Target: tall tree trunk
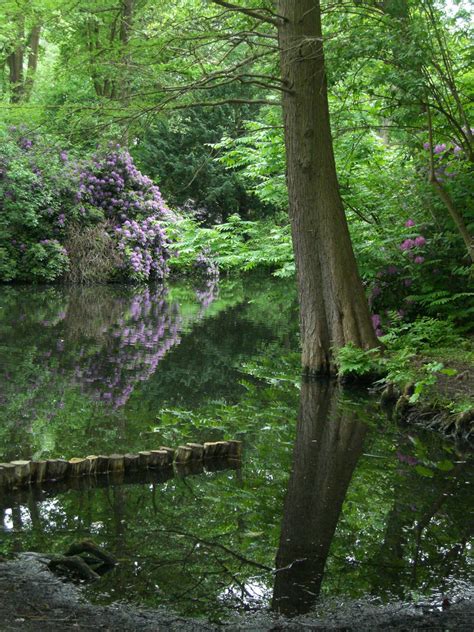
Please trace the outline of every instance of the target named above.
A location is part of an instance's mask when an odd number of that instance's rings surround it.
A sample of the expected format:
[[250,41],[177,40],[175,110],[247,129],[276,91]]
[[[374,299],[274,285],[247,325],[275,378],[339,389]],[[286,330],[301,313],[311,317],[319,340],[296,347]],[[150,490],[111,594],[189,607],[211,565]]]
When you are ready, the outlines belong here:
[[28,40],[28,47],[29,51],[28,56],[28,61],[26,77],[24,87],[24,100],[28,101],[31,95],[38,63],[39,44],[41,33],[41,25],[36,25],[32,27]]
[[17,35],[15,49],[7,56],[7,63],[9,68],[10,96],[10,101],[13,103],[18,103],[22,100],[24,87],[23,78],[24,48],[25,26],[24,17],[21,17],[18,22]]
[[[130,72],[131,58],[129,48],[129,44],[132,28],[135,0],[123,0],[120,34],[120,38],[122,49],[121,58],[122,70],[121,68],[122,79],[122,83],[120,91],[120,99],[124,108],[128,107],[130,98]],[[122,137],[122,143],[128,146],[129,142],[129,132],[128,127],[125,127]]]
[[372,325],[367,302],[357,267],[338,186],[331,135],[322,37],[320,0],[278,0],[278,13],[282,17],[278,30],[282,78],[287,89],[283,95],[283,107],[287,161],[287,179],[289,194],[289,208],[298,282],[303,369],[306,374],[328,374],[336,372],[330,349],[341,347],[350,342],[364,349],[377,347],[377,341]]
[[283,614],[294,615],[308,612],[316,601],[320,591],[326,562],[348,487],[358,460],[362,453],[367,427],[355,418],[354,414],[338,406],[338,390],[334,381],[302,383],[300,409],[293,459],[293,467],[285,501],[279,547],[276,559],[276,568],[272,607]]

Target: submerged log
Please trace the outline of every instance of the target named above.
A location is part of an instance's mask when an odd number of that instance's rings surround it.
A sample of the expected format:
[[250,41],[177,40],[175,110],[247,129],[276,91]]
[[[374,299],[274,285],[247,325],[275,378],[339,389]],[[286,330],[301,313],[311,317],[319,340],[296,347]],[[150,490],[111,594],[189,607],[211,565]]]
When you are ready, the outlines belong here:
[[80,579],[88,581],[94,581],[100,579],[100,576],[93,570],[87,564],[79,555],[74,556],[56,556],[51,559],[48,564],[49,569],[54,572],[62,572],[67,571],[72,573]]
[[90,540],[83,540],[79,542],[71,544],[65,555],[69,557],[70,556],[80,555],[85,553],[94,557],[100,562],[110,566],[116,565],[117,561],[115,557],[105,551],[92,541]]

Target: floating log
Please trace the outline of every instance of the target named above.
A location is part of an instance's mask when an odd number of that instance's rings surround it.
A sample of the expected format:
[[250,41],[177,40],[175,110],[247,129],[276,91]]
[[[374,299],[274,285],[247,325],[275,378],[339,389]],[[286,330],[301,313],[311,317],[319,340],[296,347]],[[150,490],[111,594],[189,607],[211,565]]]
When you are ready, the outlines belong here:
[[191,455],[192,460],[201,460],[202,462],[204,455],[204,447],[202,444],[194,443],[187,443],[186,446],[191,448],[192,450],[192,457]]
[[125,471],[130,472],[139,470],[140,462],[140,458],[138,454],[125,454],[124,457],[124,465]]
[[174,463],[186,463],[192,459],[193,452],[191,447],[186,446],[180,446],[175,450],[174,459]]

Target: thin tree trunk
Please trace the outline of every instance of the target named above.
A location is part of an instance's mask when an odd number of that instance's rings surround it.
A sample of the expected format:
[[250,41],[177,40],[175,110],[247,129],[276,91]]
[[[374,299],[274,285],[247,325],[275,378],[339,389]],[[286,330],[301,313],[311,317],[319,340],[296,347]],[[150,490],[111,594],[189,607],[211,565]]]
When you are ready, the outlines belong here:
[[288,91],[283,92],[283,107],[287,161],[287,179],[289,194],[289,209],[298,281],[303,370],[308,374],[328,374],[336,372],[331,350],[351,342],[361,348],[374,348],[378,344],[372,325],[368,306],[361,280],[359,276],[338,186],[331,136],[322,36],[320,4],[319,0],[278,0],[278,13],[282,17],[278,30],[282,78]]
[[429,105],[427,111],[430,153],[430,158],[429,181],[434,188],[439,197],[447,209],[461,236],[466,247],[467,253],[474,264],[474,239],[470,234],[463,217],[456,207],[448,191],[443,186],[437,177],[434,161],[433,136],[433,130],[431,112]]

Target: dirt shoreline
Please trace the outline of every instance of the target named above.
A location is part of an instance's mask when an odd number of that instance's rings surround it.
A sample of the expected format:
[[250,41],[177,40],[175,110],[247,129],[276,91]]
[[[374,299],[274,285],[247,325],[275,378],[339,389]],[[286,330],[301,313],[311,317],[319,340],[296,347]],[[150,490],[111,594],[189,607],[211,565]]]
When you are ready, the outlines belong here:
[[13,560],[0,562],[0,632],[60,632],[68,630],[87,631],[97,630],[115,632],[159,632],[163,631],[210,632],[220,630],[240,632],[266,632],[284,630],[342,630],[362,632],[377,630],[394,630],[410,632],[418,630],[443,630],[471,631],[474,618],[474,585],[462,587],[459,594],[449,597],[450,604],[445,603],[445,609],[429,610],[421,604],[394,604],[383,606],[360,602],[347,604],[320,618],[305,616],[290,620],[270,615],[266,613],[239,617],[222,624],[184,618],[163,609],[158,610],[142,609],[124,604],[105,606],[89,603],[83,598],[80,587],[61,581],[47,569],[37,556],[22,555]]

